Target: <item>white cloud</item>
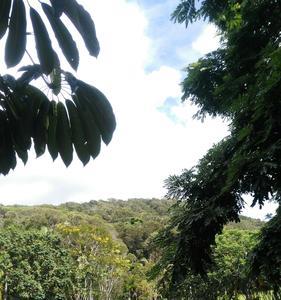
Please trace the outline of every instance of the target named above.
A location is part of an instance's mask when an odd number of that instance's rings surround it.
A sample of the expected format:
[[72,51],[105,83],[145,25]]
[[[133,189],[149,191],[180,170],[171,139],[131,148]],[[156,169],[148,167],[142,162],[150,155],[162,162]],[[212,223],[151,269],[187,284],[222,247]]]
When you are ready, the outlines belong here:
[[201,55],[203,55],[215,50],[219,47],[220,42],[220,38],[219,38],[216,26],[212,24],[208,24],[203,30],[202,32],[192,44],[192,48],[196,51]]

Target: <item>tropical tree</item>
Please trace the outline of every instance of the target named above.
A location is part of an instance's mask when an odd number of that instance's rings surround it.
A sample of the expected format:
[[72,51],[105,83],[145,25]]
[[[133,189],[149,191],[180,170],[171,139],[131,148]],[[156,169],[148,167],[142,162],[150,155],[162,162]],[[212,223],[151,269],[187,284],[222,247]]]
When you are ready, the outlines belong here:
[[[43,19],[43,13],[48,21],[63,54],[72,69],[77,70],[79,63],[79,53],[78,48],[69,30],[62,20],[63,15],[67,17],[81,35],[90,55],[98,57],[99,51],[99,44],[96,36],[95,25],[89,13],[75,0],[50,0],[49,3],[26,0],[2,0],[0,4],[0,40],[6,35],[5,50],[5,62],[8,68],[18,66],[25,54],[30,58],[31,65],[25,65],[18,68],[22,75],[17,79],[9,75],[0,74],[0,141],[0,173],[6,175],[10,170],[15,168],[17,163],[17,156],[25,164],[28,159],[28,151],[31,147],[33,142],[35,151],[38,156],[42,155],[47,147],[51,156],[55,161],[59,154],[67,167],[71,162],[73,157],[73,147],[82,163],[86,165],[91,158],[96,158],[100,152],[101,140],[106,144],[110,143],[115,127],[115,118],[110,104],[104,94],[96,88],[78,79],[71,73],[61,68],[60,58],[52,46],[52,42]],[[29,52],[27,40],[30,35],[34,36],[37,54],[37,58],[32,57]],[[48,92],[47,94],[30,83],[39,78],[45,85]],[[27,11],[29,11],[30,22],[27,21]],[[39,6],[42,6],[39,14]]]
[[57,229],[62,236],[65,245],[69,250],[73,259],[76,263],[76,270],[75,275],[77,282],[75,293],[77,299],[96,299],[107,300],[116,299],[119,289],[122,289],[123,281],[126,274],[131,264],[129,259],[127,258],[124,246],[114,241],[104,228],[100,227],[82,226],[73,226],[66,224],[58,224]]
[[[213,117],[220,116],[229,122],[230,135],[207,152],[195,168],[184,171],[180,176],[171,176],[166,182],[168,197],[178,199],[177,209],[169,227],[177,230],[174,254],[170,258],[170,262],[173,267],[172,280],[174,286],[185,280],[187,273],[206,274],[212,265],[213,258],[212,253],[216,235],[221,233],[225,224],[231,221],[239,222],[239,215],[244,206],[243,195],[251,195],[253,199],[252,206],[258,205],[262,207],[266,201],[280,202],[281,182],[281,135],[281,108],[280,103],[281,81],[281,52],[280,41],[281,23],[279,15],[281,8],[281,1],[263,0],[258,1],[242,0],[229,1],[211,0],[200,1],[190,0],[181,0],[171,18],[176,22],[188,24],[202,18],[216,25],[221,39],[221,47],[186,67],[187,76],[182,83],[183,101],[190,101],[199,107],[196,117],[203,119],[207,114]],[[260,277],[267,276],[276,292],[280,288],[281,250],[281,212],[279,208],[276,214],[269,222],[261,233],[260,242],[254,255],[252,273],[257,282]]]
[[25,231],[21,229],[9,228],[0,232],[0,290],[1,292],[0,299],[35,299],[39,300],[48,299],[70,299],[73,293],[74,279],[73,262],[69,253],[63,248],[59,237],[56,235],[47,231],[37,231],[33,230]]
[[[169,241],[163,235],[159,235],[155,241],[155,246],[160,246],[163,250],[163,254],[149,272],[151,278],[157,279],[159,288],[160,294],[168,299],[191,299],[189,300],[206,299],[206,294],[210,300],[227,299],[268,299],[272,299],[272,291],[267,279],[263,277],[260,283],[264,286],[257,286],[254,280],[249,277],[249,256],[258,242],[258,230],[234,229],[226,228],[221,235],[216,235],[216,246],[212,248],[213,252],[212,256],[213,264],[204,277],[189,270],[184,279],[174,288],[172,283],[173,269],[171,261],[177,249],[176,246],[177,238]],[[178,235],[175,231],[173,235]]]

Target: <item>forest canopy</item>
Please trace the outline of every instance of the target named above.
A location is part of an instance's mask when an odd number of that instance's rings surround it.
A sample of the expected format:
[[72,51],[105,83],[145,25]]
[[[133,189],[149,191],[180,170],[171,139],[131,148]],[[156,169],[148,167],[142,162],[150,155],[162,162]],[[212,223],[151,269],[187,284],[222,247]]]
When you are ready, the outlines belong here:
[[[113,199],[108,201],[92,201],[80,204],[76,203],[67,203],[56,206],[49,205],[35,206],[0,206],[0,299],[9,299],[14,297],[22,299],[81,299],[120,300],[124,299],[144,300],[167,299],[167,289],[163,285],[160,277],[155,276],[155,271],[162,262],[163,250],[154,242],[155,238],[168,222],[170,206],[174,204],[172,200],[146,199],[130,199],[126,201]],[[205,283],[199,278],[190,276],[187,280],[198,299],[203,292],[206,285],[211,289],[218,288],[218,295],[227,289],[229,295],[233,289],[241,293],[248,289],[239,283],[239,290],[235,288],[238,282],[245,283],[244,270],[246,265],[245,254],[255,245],[257,233],[264,223],[259,220],[241,217],[241,223],[230,224],[219,238],[215,258],[218,263],[218,268],[213,271],[211,280]],[[227,269],[227,273],[222,272]]]

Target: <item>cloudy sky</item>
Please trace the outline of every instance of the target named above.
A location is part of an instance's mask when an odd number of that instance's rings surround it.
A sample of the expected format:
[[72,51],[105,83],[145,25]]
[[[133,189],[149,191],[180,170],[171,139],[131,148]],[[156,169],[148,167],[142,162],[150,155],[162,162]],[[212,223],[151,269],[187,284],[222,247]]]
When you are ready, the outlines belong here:
[[[219,43],[215,28],[210,24],[199,22],[186,29],[184,25],[174,24],[169,20],[171,12],[175,9],[177,1],[171,0],[95,0],[91,1],[81,0],[79,1],[93,15],[101,47],[101,53],[97,60],[89,56],[80,38],[80,64],[77,77],[101,89],[108,97],[114,109],[117,120],[117,129],[110,145],[102,149],[100,156],[85,167],[76,159],[69,168],[65,168],[60,159],[53,163],[48,154],[35,160],[35,154],[31,151],[29,161],[25,167],[19,162],[18,167],[6,177],[0,176],[1,193],[0,204],[38,204],[47,203],[56,204],[68,201],[84,202],[84,201],[113,198],[124,199],[139,197],[143,198],[162,197],[166,194],[162,182],[171,174],[178,174],[182,169],[192,167],[215,142],[227,135],[227,124],[218,119],[208,119],[203,123],[192,118],[197,109],[188,103],[182,104],[180,100],[181,94],[180,83],[184,76],[183,68],[203,55],[217,48]],[[256,217],[262,217],[270,208],[262,212],[257,209],[246,210],[245,214]],[[0,44],[0,53],[3,58],[4,40]],[[30,51],[34,53],[34,46],[30,38]],[[1,74],[6,67],[0,62]],[[16,70],[9,70],[12,74]],[[55,41],[52,46],[56,47]],[[35,4],[35,0],[30,2]]]

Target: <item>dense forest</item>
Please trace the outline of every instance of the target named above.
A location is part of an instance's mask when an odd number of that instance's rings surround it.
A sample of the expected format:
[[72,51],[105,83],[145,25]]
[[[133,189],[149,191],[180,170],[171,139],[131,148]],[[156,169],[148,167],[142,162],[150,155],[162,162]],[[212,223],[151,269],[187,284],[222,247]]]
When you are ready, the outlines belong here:
[[[85,203],[67,203],[56,206],[49,205],[33,206],[0,206],[0,299],[99,299],[103,300],[116,299],[169,299],[163,273],[169,272],[169,268],[162,268],[165,258],[157,242],[172,213],[169,208],[174,204],[174,200],[144,199],[131,199],[127,201],[113,199],[106,201],[92,201]],[[174,299],[203,299],[206,292],[210,294],[209,300],[213,297],[212,293],[216,292],[216,297],[227,295],[247,295],[246,258],[256,241],[259,230],[264,223],[259,220],[241,217],[241,223],[230,223],[221,236],[217,237],[217,245],[214,254],[216,265],[206,281],[193,275],[186,278],[179,295]],[[165,247],[174,247],[171,243]]]

